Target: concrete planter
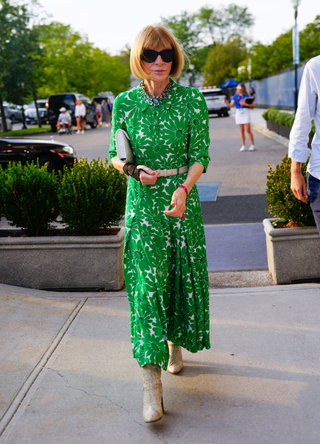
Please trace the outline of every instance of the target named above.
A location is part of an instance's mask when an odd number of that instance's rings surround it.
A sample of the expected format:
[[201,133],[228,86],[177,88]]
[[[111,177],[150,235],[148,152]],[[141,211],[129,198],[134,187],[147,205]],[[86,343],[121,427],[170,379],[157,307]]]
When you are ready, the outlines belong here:
[[0,237],[0,282],[13,285],[37,289],[64,289],[68,290],[81,289],[121,290],[124,282],[122,264],[122,258],[124,239],[124,227],[117,234],[108,236],[59,236],[37,237]]
[[274,219],[264,219],[263,223],[266,236],[267,254],[269,271],[272,275],[273,279],[276,284],[283,284],[290,283],[301,280],[320,278],[320,263],[319,259],[320,245],[320,237],[316,227],[294,228],[274,228],[271,223]]

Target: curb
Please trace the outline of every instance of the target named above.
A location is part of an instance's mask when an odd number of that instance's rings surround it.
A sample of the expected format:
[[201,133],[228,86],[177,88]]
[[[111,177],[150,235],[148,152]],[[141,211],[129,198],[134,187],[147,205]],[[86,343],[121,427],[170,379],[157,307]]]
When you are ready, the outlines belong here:
[[251,127],[256,131],[262,134],[267,137],[276,141],[284,146],[288,148],[289,146],[289,140],[284,137],[273,132],[266,128],[261,125],[255,123],[251,123]]

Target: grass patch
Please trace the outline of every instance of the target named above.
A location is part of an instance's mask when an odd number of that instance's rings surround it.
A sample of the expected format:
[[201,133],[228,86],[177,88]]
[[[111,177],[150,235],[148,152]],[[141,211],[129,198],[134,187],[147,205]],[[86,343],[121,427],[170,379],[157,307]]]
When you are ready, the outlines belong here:
[[4,132],[0,132],[0,135],[11,136],[9,135],[14,135],[14,136],[27,134],[40,133],[47,132],[51,130],[51,127],[49,126],[42,126],[41,128],[37,127],[28,128],[24,130],[16,130]]

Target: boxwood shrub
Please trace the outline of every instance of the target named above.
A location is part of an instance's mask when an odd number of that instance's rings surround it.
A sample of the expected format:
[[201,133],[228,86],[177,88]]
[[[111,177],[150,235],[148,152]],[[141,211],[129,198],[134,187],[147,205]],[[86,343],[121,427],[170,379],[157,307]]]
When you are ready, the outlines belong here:
[[[277,164],[274,171],[270,166],[267,177],[267,188],[266,190],[268,205],[267,211],[271,213],[270,216],[279,218],[288,223],[291,222],[296,222],[302,227],[306,225],[308,226],[315,225],[314,219],[310,205],[302,202],[295,197],[290,187],[291,177],[291,159],[286,155],[279,166]],[[304,177],[306,176],[307,163],[300,166]]]
[[[288,113],[286,112],[282,112],[276,109],[270,108],[269,107],[262,115],[262,117],[266,120],[278,123],[281,125],[286,126],[290,128],[292,128],[295,118],[295,114]],[[312,139],[315,133],[315,125],[313,120],[312,119],[311,130],[309,134],[309,138]]]
[[9,225],[20,227],[27,234],[32,236],[37,235],[44,234],[50,229],[57,218],[59,213],[59,209],[57,177],[55,175],[48,172],[46,166],[39,168],[39,162],[36,163],[32,162],[22,166],[21,162],[17,163],[9,163],[8,167],[4,170],[0,169],[0,184],[1,188],[0,199],[1,203],[0,208],[1,213],[8,219]]
[[92,160],[89,165],[87,159],[80,159],[78,163],[71,169],[64,169],[64,173],[60,175],[60,186],[58,190],[59,202],[62,222],[67,224],[69,228],[73,230],[78,234],[83,234],[88,235],[97,233],[101,229],[113,226],[118,226],[124,215],[125,207],[127,180],[126,176],[115,169],[112,164],[107,167],[107,161],[103,164],[101,160]]

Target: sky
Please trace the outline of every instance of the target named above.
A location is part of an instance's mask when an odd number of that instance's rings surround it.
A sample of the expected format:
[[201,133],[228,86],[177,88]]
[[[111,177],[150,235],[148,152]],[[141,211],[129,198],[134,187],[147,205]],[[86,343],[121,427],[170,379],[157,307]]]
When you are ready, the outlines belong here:
[[[280,34],[289,30],[294,25],[294,11],[291,0],[233,0],[227,1],[211,0],[161,0],[157,2],[144,0],[94,0],[90,1],[68,0],[39,0],[45,11],[52,15],[49,21],[57,21],[66,24],[70,24],[74,30],[87,35],[91,43],[113,55],[119,54],[122,49],[127,45],[131,46],[136,35],[144,26],[159,23],[162,17],[177,15],[183,11],[195,12],[203,6],[218,8],[222,5],[234,3],[242,7],[246,6],[255,19],[255,23],[248,35],[254,40],[267,45],[277,38]],[[298,10],[298,26],[301,31],[309,23],[314,21],[316,15],[320,15],[320,0],[301,0]]]

